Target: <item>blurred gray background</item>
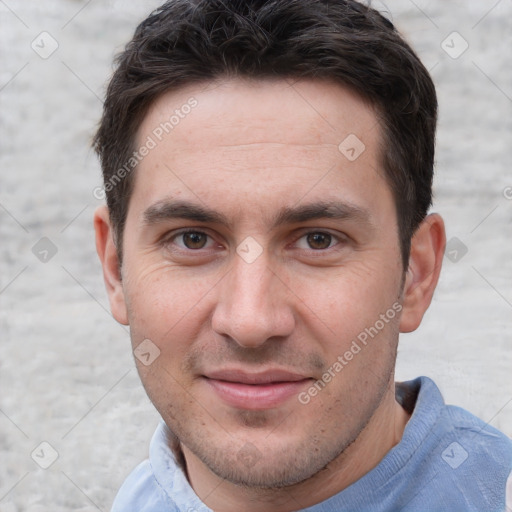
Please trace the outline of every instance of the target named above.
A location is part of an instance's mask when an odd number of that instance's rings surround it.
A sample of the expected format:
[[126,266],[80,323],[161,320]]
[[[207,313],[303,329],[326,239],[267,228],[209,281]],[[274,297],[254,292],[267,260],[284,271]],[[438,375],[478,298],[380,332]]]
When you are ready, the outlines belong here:
[[[111,317],[95,250],[92,223],[93,211],[101,202],[93,196],[93,189],[101,184],[100,169],[89,144],[101,111],[105,85],[112,70],[112,57],[128,41],[137,23],[161,2],[108,0],[0,0],[0,512],[108,511],[120,484],[133,467],[147,456],[148,443],[159,418],[142,389],[131,354],[128,331]],[[434,209],[445,217],[449,242],[442,277],[432,305],[419,331],[401,338],[397,368],[398,381],[428,374],[439,384],[447,402],[460,405],[512,436],[512,352],[510,348],[512,320],[512,174],[509,169],[512,161],[512,1],[391,0],[372,4],[387,13],[416,49],[437,84],[440,106]]]

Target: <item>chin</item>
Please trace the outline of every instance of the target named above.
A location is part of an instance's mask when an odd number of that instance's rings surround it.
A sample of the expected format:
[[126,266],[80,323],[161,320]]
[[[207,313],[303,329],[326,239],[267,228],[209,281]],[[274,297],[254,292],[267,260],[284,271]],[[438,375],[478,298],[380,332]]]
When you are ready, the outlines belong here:
[[274,443],[268,443],[269,433],[263,435],[247,435],[245,444],[233,442],[233,438],[228,438],[223,443],[195,444],[193,439],[191,444],[186,444],[189,448],[201,462],[219,477],[236,485],[250,488],[271,489],[280,489],[298,484],[311,478],[323,469],[343,452],[350,442],[336,444],[336,440],[321,439],[316,436],[307,435],[302,439],[294,439],[287,433],[280,438],[275,438]]

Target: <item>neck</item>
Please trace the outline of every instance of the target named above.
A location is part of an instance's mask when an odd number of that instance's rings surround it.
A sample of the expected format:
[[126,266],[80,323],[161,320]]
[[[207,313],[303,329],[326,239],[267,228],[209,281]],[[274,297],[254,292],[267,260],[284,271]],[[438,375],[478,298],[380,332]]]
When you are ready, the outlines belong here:
[[395,399],[394,383],[369,422],[353,443],[324,469],[304,482],[283,489],[256,489],[239,486],[220,478],[209,470],[195,455],[182,445],[183,453],[190,483],[196,493],[206,505],[216,512],[267,512],[271,505],[273,512],[290,512],[317,504],[335,495],[358,480],[378,465],[384,457],[401,439],[407,422],[410,416]]

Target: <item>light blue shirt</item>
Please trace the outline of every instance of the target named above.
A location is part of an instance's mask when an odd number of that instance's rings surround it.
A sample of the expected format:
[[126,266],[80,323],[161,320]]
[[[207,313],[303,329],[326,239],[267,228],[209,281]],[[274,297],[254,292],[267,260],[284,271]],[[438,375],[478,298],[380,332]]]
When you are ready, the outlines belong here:
[[[503,512],[511,510],[512,480],[512,441],[505,435],[459,407],[447,406],[434,382],[424,376],[398,385],[397,399],[407,408],[415,408],[405,428],[401,442],[392,449],[374,469],[344,490],[321,503],[303,510],[309,512],[366,511],[379,512],[441,512],[473,511],[478,512]],[[166,425],[162,422],[158,427],[151,441],[149,459],[141,463],[129,476],[121,488],[113,505],[112,512],[212,512],[199,499],[189,484],[185,475],[177,464],[168,442]]]

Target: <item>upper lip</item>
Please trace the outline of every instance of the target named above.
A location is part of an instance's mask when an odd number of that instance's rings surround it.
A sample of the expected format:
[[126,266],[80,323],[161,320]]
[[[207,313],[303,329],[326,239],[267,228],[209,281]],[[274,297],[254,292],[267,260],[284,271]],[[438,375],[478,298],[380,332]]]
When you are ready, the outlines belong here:
[[265,384],[281,382],[295,382],[307,379],[310,377],[282,369],[271,369],[261,372],[249,372],[238,369],[225,369],[206,373],[204,376],[210,379],[219,380],[236,383],[249,384]]

